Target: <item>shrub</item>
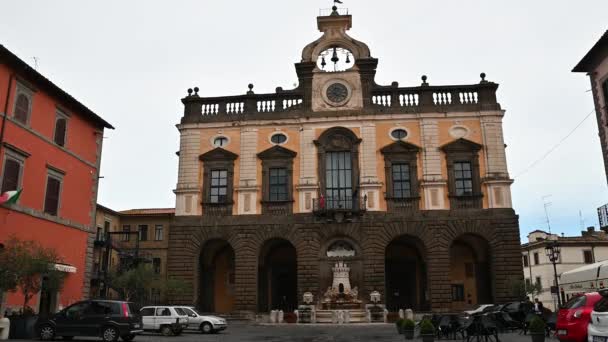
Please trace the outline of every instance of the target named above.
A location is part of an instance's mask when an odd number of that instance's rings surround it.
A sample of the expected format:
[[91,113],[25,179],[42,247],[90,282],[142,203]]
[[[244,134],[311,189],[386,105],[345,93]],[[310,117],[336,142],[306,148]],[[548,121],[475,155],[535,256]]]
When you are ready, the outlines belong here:
[[529,327],[529,331],[532,333],[536,333],[540,334],[541,333],[545,334],[545,323],[543,319],[537,316],[535,316],[530,322]]
[[400,318],[401,319],[398,319],[395,323],[397,327],[398,328],[402,328],[405,322],[405,320]]
[[420,328],[420,334],[423,335],[430,335],[435,333],[435,328],[430,320],[426,319],[425,319],[421,321]]
[[406,319],[403,324],[403,329],[408,330],[414,330],[415,328],[415,323],[414,321],[410,319]]

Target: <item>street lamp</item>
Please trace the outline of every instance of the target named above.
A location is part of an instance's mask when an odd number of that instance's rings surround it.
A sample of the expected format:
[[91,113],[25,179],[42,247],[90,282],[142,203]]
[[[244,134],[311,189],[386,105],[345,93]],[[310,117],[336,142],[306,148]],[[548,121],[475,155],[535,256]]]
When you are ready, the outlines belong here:
[[545,251],[547,256],[553,265],[554,275],[554,281],[556,290],[555,292],[557,296],[558,300],[558,305],[560,308],[562,304],[560,295],[558,279],[556,267],[556,263],[558,262],[560,254],[560,247],[556,241],[549,241],[545,248]]

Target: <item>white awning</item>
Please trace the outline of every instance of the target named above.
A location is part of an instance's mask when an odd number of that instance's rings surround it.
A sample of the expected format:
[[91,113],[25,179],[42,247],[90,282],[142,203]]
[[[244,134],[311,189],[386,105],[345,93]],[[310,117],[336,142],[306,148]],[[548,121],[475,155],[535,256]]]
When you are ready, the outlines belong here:
[[608,274],[608,261],[602,261],[582,266],[562,273],[560,277],[560,285],[563,291],[568,292],[589,292],[596,291],[605,287],[604,281]]
[[68,273],[77,273],[77,269],[75,266],[64,264],[52,264],[52,268],[58,271]]

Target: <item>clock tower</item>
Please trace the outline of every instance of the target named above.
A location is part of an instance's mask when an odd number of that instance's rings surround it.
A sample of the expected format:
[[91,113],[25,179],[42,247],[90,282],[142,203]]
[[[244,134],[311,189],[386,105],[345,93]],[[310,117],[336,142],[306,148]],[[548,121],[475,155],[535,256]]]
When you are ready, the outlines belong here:
[[352,16],[339,14],[335,6],[329,16],[321,16],[317,18],[318,28],[323,34],[320,38],[309,44],[303,49],[301,63],[298,64],[300,72],[303,66],[308,66],[312,77],[300,78],[301,82],[304,81],[304,88],[309,90],[312,112],[361,110],[364,106],[365,91],[371,87],[378,59],[371,58],[368,46],[364,43],[352,38],[346,33],[352,26]]

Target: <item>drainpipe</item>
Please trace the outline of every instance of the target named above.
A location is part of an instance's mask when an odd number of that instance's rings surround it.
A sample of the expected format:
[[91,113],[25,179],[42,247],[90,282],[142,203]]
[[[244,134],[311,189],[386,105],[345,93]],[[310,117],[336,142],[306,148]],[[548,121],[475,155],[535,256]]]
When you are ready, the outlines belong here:
[[12,87],[13,77],[14,79],[14,74],[11,74],[9,77],[8,87],[7,91],[5,104],[3,113],[4,115],[2,121],[2,127],[0,131],[0,155],[2,150],[4,140],[4,136],[7,118],[8,116],[8,111],[9,99]]

